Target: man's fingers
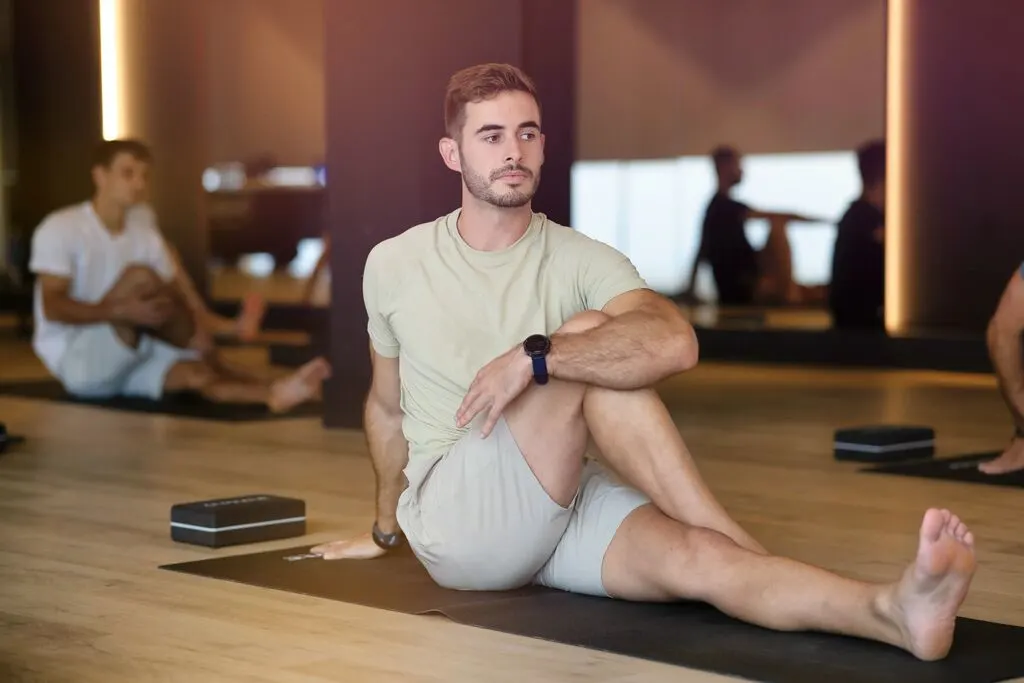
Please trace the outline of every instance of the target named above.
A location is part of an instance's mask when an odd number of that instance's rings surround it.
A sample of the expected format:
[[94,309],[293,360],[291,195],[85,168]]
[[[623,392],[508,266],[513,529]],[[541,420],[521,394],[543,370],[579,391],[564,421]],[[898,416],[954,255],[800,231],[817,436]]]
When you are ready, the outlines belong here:
[[457,419],[457,426],[461,428],[470,423],[481,410],[485,409],[491,402],[487,394],[483,392],[468,395],[464,402],[464,408],[460,409]]
[[506,401],[496,399],[491,406],[486,420],[481,430],[481,433],[484,438],[488,437],[493,429],[498,419],[501,415],[507,403]]

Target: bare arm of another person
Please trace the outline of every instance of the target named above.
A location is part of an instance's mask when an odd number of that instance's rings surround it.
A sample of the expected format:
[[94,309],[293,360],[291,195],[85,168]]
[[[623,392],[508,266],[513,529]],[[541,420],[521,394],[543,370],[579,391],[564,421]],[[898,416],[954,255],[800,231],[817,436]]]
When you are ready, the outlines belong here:
[[[405,487],[404,469],[408,460],[408,443],[403,433],[398,358],[385,357],[375,352],[371,344],[372,377],[371,386],[364,407],[364,424],[372,463],[376,477],[376,494],[375,499],[376,523],[382,533],[389,534],[399,531],[396,515],[399,498]],[[368,559],[382,555],[385,551],[375,544],[369,532],[354,538],[322,544],[310,551],[327,559]]]
[[801,214],[767,211],[750,208],[747,213],[746,219],[762,219],[772,221],[777,220],[787,222],[797,222],[824,223],[829,222],[825,219],[820,217],[814,217]]
[[987,328],[987,345],[998,380],[1000,390],[1014,419],[1015,425],[1019,430],[1024,430],[1024,365],[1022,365],[1022,341],[1021,336],[1024,331],[1024,279],[1018,270],[1011,278],[1002,295],[997,308]]
[[165,321],[168,313],[167,301],[157,298],[143,300],[137,297],[113,299],[109,296],[97,303],[89,303],[73,299],[70,294],[70,278],[50,274],[40,273],[38,277],[42,299],[43,309],[47,318],[52,321],[70,325],[86,325],[102,323],[110,323],[116,325],[158,326]]

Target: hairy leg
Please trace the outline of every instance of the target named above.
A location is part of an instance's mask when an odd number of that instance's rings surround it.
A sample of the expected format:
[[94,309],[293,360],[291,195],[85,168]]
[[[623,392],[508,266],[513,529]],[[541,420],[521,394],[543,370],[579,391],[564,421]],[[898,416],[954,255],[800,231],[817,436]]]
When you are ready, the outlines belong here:
[[921,525],[917,556],[895,583],[869,585],[791,559],[748,552],[717,531],[680,524],[650,506],[637,509],[622,523],[606,553],[601,578],[612,597],[641,601],[701,600],[731,616],[767,628],[785,631],[824,631],[875,640],[904,648],[923,660],[941,659],[947,654],[952,642],[956,613],[966,595],[975,567],[973,536],[958,518],[945,510],[928,510]]
[[[764,553],[764,549],[730,517],[705,484],[682,438],[661,399],[653,389],[619,391],[553,380],[546,385],[531,387],[515,402],[506,409],[505,417],[521,451],[543,487],[554,500],[563,505],[571,501],[578,487],[589,433],[610,468],[623,479],[647,495],[661,511],[675,520],[720,531],[745,548]],[[564,324],[560,332],[582,332],[608,320],[608,315],[591,311],[574,317]]]
[[165,378],[164,387],[167,392],[184,391],[196,391],[208,400],[219,403],[230,403],[265,404],[272,412],[285,412],[316,397],[323,381],[329,377],[330,367],[324,359],[318,357],[284,378],[273,380],[240,379],[223,374],[215,367],[204,361],[183,361],[172,366]]

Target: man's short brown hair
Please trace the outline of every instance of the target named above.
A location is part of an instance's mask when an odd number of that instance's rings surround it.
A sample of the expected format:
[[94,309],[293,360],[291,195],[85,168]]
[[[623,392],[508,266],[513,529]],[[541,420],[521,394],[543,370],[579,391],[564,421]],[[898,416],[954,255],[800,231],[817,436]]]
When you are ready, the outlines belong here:
[[520,68],[507,64],[487,63],[460,70],[450,78],[445,97],[444,113],[445,129],[449,137],[458,139],[465,122],[466,104],[479,102],[493,98],[505,92],[524,92],[532,96],[540,108],[540,102],[533,82]]
[[95,147],[93,154],[93,168],[98,167],[109,168],[119,154],[126,153],[140,161],[148,163],[153,162],[153,155],[148,146],[140,140],[132,139],[116,139],[112,140],[104,140]]

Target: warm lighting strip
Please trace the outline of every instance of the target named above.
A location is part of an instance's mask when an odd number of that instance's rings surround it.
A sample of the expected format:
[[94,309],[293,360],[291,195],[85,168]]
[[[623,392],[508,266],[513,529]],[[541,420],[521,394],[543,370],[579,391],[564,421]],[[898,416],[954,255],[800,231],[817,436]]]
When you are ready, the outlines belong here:
[[122,26],[123,16],[123,0],[99,0],[100,50],[102,102],[102,131],[104,139],[115,139],[125,136],[125,112],[123,56],[124,47]]
[[903,262],[906,249],[908,225],[906,213],[906,203],[908,187],[906,155],[907,139],[908,37],[907,18],[912,0],[888,0],[887,43],[887,76],[886,117],[887,163],[885,245],[885,329],[892,333],[901,331],[907,323],[907,287],[911,266]]

